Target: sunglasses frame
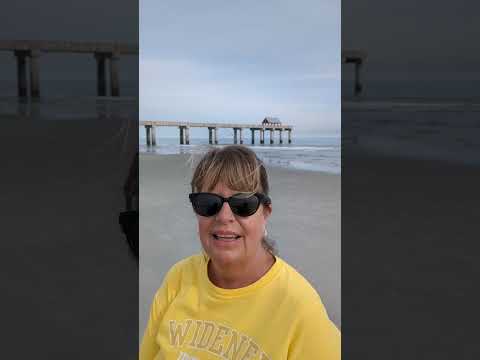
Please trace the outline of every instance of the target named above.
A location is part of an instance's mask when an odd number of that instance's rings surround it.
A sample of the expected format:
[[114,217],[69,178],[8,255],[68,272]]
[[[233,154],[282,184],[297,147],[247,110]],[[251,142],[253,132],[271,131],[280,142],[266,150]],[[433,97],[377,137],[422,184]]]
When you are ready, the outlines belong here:
[[[226,198],[214,193],[206,192],[197,192],[195,193],[190,193],[189,196],[190,201],[192,204],[193,209],[195,213],[201,216],[207,217],[211,217],[215,216],[220,212],[222,208],[224,203],[227,202],[233,214],[237,216],[244,217],[248,217],[254,215],[258,210],[260,204],[269,205],[271,204],[271,200],[269,196],[261,193],[251,193],[253,194],[247,198],[254,196],[258,198],[258,204],[255,210],[252,214],[244,216],[236,213],[231,206],[230,201],[232,198],[237,197],[242,193],[235,194],[230,197]],[[218,211],[214,214],[209,216],[202,215],[198,213],[193,205],[194,198],[198,196],[204,194],[210,195],[220,199],[222,201]]]

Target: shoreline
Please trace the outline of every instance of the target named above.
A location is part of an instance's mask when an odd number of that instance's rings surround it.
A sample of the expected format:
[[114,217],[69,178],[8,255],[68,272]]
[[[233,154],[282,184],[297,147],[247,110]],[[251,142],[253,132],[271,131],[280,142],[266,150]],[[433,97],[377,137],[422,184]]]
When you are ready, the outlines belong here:
[[[341,174],[341,149],[339,143],[323,143],[317,139],[310,143],[310,142],[291,144],[268,144],[264,145],[256,144],[243,144],[248,148],[254,151],[267,167],[271,167],[320,173]],[[188,145],[180,145],[171,138],[170,143],[164,142],[155,146],[150,147],[143,143],[140,138],[139,153],[143,155],[161,156],[170,155],[185,155],[187,156],[205,153],[210,147],[221,147],[234,145],[233,142],[226,139],[220,143],[215,145],[208,144],[208,139],[197,139],[196,143]]]
[[[301,173],[310,174],[315,173],[313,174],[329,175],[341,177],[341,173],[330,172],[325,170],[317,170],[301,169],[272,164],[265,164],[268,172],[272,171],[281,170]],[[145,152],[139,151],[139,157],[145,156],[148,157],[177,157],[182,156],[180,157],[185,157],[186,162],[190,156],[189,154],[158,154],[149,152]],[[230,144],[220,144],[223,145],[232,145]]]

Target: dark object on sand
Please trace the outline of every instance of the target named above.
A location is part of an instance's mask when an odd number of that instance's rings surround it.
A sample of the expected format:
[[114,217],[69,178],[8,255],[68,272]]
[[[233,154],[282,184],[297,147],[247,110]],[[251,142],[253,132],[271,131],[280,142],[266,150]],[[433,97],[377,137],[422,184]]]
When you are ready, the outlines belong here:
[[139,223],[138,200],[139,190],[138,186],[139,182],[139,171],[138,152],[134,157],[124,188],[124,193],[126,204],[126,211],[120,213],[119,220],[122,230],[126,237],[129,246],[132,253],[135,257],[138,264],[139,254]]

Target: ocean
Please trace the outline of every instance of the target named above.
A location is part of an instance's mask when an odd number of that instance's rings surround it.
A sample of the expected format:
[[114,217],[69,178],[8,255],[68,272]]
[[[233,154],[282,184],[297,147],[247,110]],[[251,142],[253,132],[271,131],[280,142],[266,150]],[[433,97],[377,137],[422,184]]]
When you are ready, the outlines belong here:
[[[303,170],[341,174],[341,149],[348,149],[352,153],[359,149],[424,159],[434,159],[480,165],[479,117],[480,111],[480,98],[470,82],[457,82],[458,91],[456,98],[448,98],[447,86],[438,86],[434,96],[428,96],[434,84],[429,83],[424,86],[409,86],[418,90],[413,94],[408,92],[408,83],[398,87],[394,97],[387,85],[369,84],[368,92],[359,98],[345,97],[342,102],[343,143],[340,136],[300,136],[295,128],[292,133],[292,144],[260,145],[257,132],[255,145],[250,145],[249,133],[245,131],[244,140],[268,165]],[[96,118],[100,120],[109,118],[124,121],[138,119],[139,102],[136,82],[123,80],[120,98],[96,97],[95,81],[42,81],[42,98],[35,100],[20,99],[15,96],[16,81],[3,81],[0,85],[0,115],[5,119],[23,119],[73,121]],[[144,128],[139,128],[139,152],[157,154],[155,155],[201,152],[209,147],[207,137],[191,131],[191,145],[178,145],[178,137],[162,137],[157,129],[157,147],[146,148]],[[219,146],[233,143],[233,133],[222,130],[219,135]],[[266,133],[266,142],[270,137]],[[345,90],[350,89],[346,83]]]
[[[250,144],[251,138],[248,136],[244,136],[244,144],[254,151],[261,160],[267,165],[292,169],[340,174],[341,172],[341,140],[340,136],[296,137],[294,131],[292,131],[292,144],[271,144],[260,145],[257,137],[255,146]],[[219,137],[219,145],[208,145],[208,138],[190,138],[190,145],[179,145],[179,138],[163,138],[157,137],[157,146],[147,147],[145,133],[144,131],[140,131],[140,139],[139,144],[140,152],[158,155],[175,154],[191,154],[202,153],[213,147],[221,147],[229,144],[233,144],[233,137]],[[270,141],[267,135],[265,141]]]
[[[138,117],[138,98],[131,96],[124,96],[117,98],[108,97],[60,95],[58,93],[54,96],[43,96],[38,99],[20,99],[13,95],[5,96],[0,96],[0,116],[6,119],[29,119],[39,121],[80,121],[88,119],[117,119],[122,122]],[[294,130],[292,134],[292,143],[259,145],[258,131],[256,135],[256,145],[246,145],[254,150],[263,161],[268,165],[294,169],[325,172],[337,174],[341,172],[340,152],[341,136],[297,137]],[[145,138],[145,132],[143,128],[139,128],[139,152],[144,153],[151,153],[159,155],[204,152],[209,148],[208,137],[192,137],[189,145],[179,145],[178,138],[157,137],[157,143],[155,147],[147,148]],[[219,136],[219,146],[233,143],[233,131],[230,135]],[[244,142],[250,142],[249,134],[244,133]],[[266,142],[270,136],[266,133]],[[119,132],[123,126],[119,125]],[[277,133],[275,142],[278,142]],[[287,139],[286,133],[283,140]]]

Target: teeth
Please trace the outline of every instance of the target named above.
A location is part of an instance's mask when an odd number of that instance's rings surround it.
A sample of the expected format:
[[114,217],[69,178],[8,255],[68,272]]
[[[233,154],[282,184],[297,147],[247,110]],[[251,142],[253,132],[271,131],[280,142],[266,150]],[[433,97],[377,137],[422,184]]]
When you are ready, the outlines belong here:
[[218,239],[228,239],[232,240],[237,238],[240,236],[233,236],[235,235],[227,236],[222,236],[214,234],[214,237]]

